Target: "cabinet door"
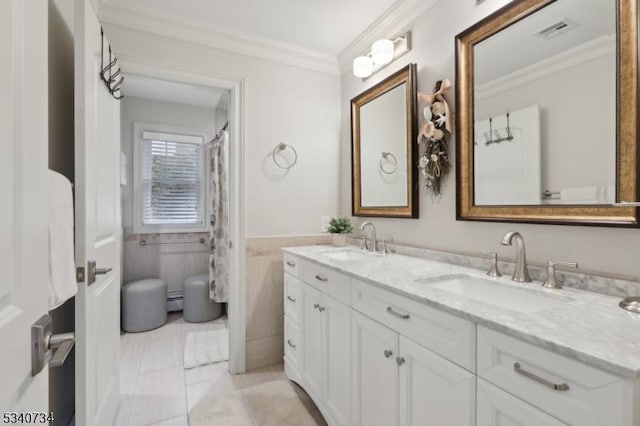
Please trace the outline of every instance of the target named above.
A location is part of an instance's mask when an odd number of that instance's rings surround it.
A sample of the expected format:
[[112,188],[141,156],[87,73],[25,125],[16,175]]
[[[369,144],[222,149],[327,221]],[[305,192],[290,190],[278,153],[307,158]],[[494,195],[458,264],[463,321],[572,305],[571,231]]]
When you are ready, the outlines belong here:
[[475,375],[400,335],[399,397],[400,411],[399,417],[401,426],[445,425],[470,426],[475,425]]
[[477,426],[560,426],[565,424],[525,402],[490,384],[482,379],[478,379],[477,394]]
[[324,393],[323,398],[324,404],[335,425],[344,426],[350,425],[351,402],[351,308],[326,295],[322,295],[321,312],[325,331],[323,344],[324,354],[324,378],[323,387]]
[[355,426],[394,426],[398,424],[398,367],[396,360],[398,353],[398,337],[397,333],[374,321],[356,312],[352,312],[352,366],[353,370],[352,391],[352,421]]
[[300,282],[299,288],[302,298],[302,325],[301,323],[302,351],[303,355],[301,360],[302,380],[306,390],[317,400],[322,397],[322,342],[323,336],[322,317],[319,309],[321,302],[321,293],[317,290],[304,283]]

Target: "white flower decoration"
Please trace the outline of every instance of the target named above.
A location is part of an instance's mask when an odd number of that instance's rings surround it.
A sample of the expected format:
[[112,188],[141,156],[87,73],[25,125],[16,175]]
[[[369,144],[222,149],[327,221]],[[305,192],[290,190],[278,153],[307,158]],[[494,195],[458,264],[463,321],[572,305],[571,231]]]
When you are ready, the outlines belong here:
[[444,133],[443,131],[439,129],[435,129],[432,136],[434,140],[439,140],[443,138],[444,137]]
[[433,103],[431,107],[431,112],[432,110],[433,114],[440,115],[445,113],[447,111],[443,102],[438,101],[438,102]]
[[433,134],[436,129],[434,123],[430,121],[427,122],[427,123],[422,126],[419,132],[419,133],[418,137],[419,143],[423,136],[428,139],[431,139],[433,136]]
[[429,107],[425,107],[423,110],[423,116],[425,120],[426,121],[428,122],[432,120],[433,115],[430,108]]

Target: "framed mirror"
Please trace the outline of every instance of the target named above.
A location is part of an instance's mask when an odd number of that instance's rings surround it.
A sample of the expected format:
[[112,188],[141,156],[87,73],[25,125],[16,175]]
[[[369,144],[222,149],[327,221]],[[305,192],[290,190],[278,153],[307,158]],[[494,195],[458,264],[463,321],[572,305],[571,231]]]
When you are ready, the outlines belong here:
[[498,221],[585,225],[638,226],[638,209],[618,203],[638,201],[638,0],[516,0],[456,36],[457,216],[460,220]]
[[418,218],[417,180],[416,107],[416,64],[410,64],[351,100],[352,168],[352,215],[357,216],[374,216],[381,217]]

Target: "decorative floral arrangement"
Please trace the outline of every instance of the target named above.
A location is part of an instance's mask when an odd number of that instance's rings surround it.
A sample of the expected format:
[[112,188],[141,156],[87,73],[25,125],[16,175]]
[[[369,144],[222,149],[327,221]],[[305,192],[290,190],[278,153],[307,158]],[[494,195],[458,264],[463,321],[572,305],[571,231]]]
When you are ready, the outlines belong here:
[[440,195],[443,183],[449,172],[451,167],[448,150],[448,144],[451,134],[451,113],[443,94],[451,87],[450,81],[446,79],[437,82],[434,88],[434,94],[418,93],[418,101],[424,105],[422,112],[424,123],[420,127],[418,135],[418,144],[422,147],[418,166],[425,178],[426,189],[434,195]]

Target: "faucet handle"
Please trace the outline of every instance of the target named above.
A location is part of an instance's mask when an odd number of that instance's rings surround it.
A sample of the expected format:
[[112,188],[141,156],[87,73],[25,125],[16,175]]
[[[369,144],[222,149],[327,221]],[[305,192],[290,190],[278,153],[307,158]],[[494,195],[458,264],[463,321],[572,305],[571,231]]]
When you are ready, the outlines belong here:
[[574,262],[570,262],[558,261],[549,260],[547,268],[548,271],[547,280],[541,285],[546,288],[558,289],[562,289],[562,284],[558,282],[556,278],[555,273],[557,267],[570,268],[578,268],[578,263]]
[[491,260],[491,264],[490,269],[487,273],[486,275],[493,277],[498,277],[502,276],[498,268],[498,253],[496,252],[479,251],[480,254],[487,258]]

